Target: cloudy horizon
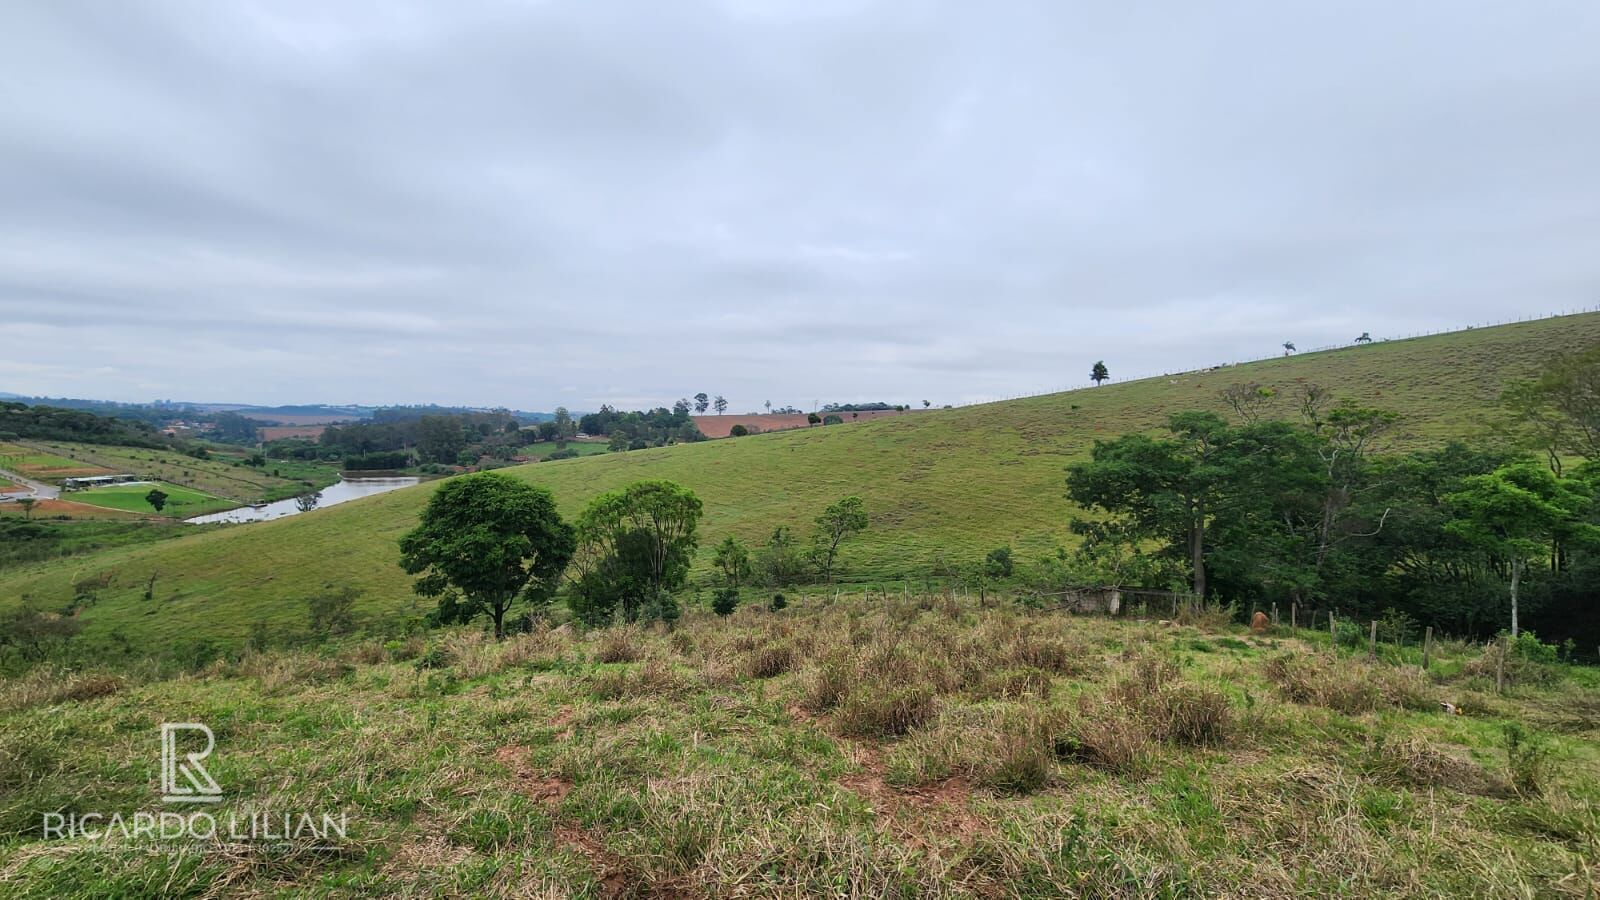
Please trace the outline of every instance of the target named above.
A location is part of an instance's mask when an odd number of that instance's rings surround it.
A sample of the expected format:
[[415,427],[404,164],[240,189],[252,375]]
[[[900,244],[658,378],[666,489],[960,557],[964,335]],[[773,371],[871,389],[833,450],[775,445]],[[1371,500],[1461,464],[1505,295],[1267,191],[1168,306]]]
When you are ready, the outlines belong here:
[[850,401],[955,404],[1083,384],[1099,358],[1117,379],[1271,355],[1287,339],[1303,349],[1558,312],[1600,304],[1600,8],[1590,2],[1359,4],[1299,8],[1264,2],[1124,8],[1048,3],[701,2],[669,4],[552,2],[9,4],[0,17],[0,392],[140,401],[158,398],[241,403],[430,403],[536,409],[658,405],[701,391],[728,396],[732,411]]

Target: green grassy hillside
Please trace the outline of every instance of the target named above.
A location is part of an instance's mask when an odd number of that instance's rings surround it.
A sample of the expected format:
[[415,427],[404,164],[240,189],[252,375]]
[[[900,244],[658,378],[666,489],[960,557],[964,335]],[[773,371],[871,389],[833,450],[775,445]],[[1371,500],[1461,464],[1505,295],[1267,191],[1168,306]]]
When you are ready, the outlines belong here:
[[[1218,391],[1239,380],[1286,387],[1303,378],[1331,389],[1337,395],[1385,406],[1405,415],[1403,443],[1420,446],[1483,429],[1504,380],[1532,376],[1552,353],[1600,344],[1600,314],[1588,314],[1265,361],[1229,368],[877,421],[532,465],[502,471],[551,487],[566,514],[576,514],[593,494],[643,478],[670,478],[694,488],[705,502],[703,565],[711,544],[729,532],[758,543],[779,523],[803,528],[828,503],[846,494],[862,495],[872,516],[871,530],[848,545],[842,557],[850,576],[890,578],[926,573],[940,561],[967,562],[1006,542],[1025,558],[1067,540],[1063,466],[1085,454],[1095,439],[1157,426],[1173,411],[1218,405]],[[47,610],[70,604],[76,582],[108,583],[80,613],[89,637],[119,629],[128,639],[242,638],[254,622],[274,627],[301,626],[306,597],[329,586],[351,585],[365,590],[357,612],[370,618],[421,608],[397,562],[397,538],[412,526],[432,487],[424,486],[282,520],[208,531],[187,538],[8,571],[0,579],[0,604],[28,597]],[[158,575],[154,601],[141,599],[150,574]]]

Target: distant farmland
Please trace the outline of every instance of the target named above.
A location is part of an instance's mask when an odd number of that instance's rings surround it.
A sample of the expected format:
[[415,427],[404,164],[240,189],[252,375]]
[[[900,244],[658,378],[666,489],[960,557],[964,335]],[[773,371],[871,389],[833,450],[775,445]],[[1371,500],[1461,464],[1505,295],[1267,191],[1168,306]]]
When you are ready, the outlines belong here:
[[[753,433],[762,433],[812,427],[808,421],[808,413],[794,414],[761,414],[692,416],[694,424],[708,438],[727,438],[734,425],[742,424]],[[846,423],[870,421],[874,419],[904,415],[922,410],[880,410],[854,412],[816,413],[820,416],[837,415]]]

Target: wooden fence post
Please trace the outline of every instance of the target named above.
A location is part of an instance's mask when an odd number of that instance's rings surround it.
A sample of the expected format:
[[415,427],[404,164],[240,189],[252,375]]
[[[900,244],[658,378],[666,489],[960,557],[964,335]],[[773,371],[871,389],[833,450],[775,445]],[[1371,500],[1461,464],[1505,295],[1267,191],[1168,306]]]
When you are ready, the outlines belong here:
[[1331,649],[1337,650],[1337,640],[1336,617],[1331,609],[1329,612],[1329,626]]
[[1496,692],[1499,693],[1503,691],[1504,683],[1504,669],[1506,653],[1506,642],[1503,636],[1497,642],[1498,647],[1496,671]]
[[1276,628],[1279,624],[1279,618],[1278,605],[1274,602],[1271,608],[1271,621],[1274,628]]
[[1369,647],[1369,655],[1375,658],[1377,646],[1377,621],[1373,620],[1370,624]]
[[1428,626],[1425,630],[1425,635],[1422,662],[1422,669],[1424,673],[1428,672],[1429,668],[1433,635],[1433,626]]
[[1297,633],[1297,602],[1291,602],[1291,636],[1295,636]]

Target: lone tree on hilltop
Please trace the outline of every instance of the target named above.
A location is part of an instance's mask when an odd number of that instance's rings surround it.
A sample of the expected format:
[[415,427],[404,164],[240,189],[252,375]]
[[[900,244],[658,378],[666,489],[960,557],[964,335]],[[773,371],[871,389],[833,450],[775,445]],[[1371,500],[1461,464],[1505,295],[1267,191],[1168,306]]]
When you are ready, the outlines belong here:
[[1285,351],[1285,357],[1292,354],[1297,350],[1293,341],[1287,341],[1282,344]]
[[718,395],[714,401],[714,406],[718,415],[724,414],[728,406],[728,402],[725,397]]
[[706,412],[710,405],[710,399],[705,392],[701,392],[694,395],[694,408],[696,413],[702,415]]
[[1108,369],[1103,361],[1098,361],[1093,365],[1090,377],[1093,382],[1098,386],[1110,377]]
[[153,488],[143,497],[146,501],[157,513],[161,512],[166,504],[169,495],[157,488]]
[[1370,335],[1370,333],[1365,331],[1355,339],[1354,343],[1359,344],[1370,344],[1373,340]]
[[504,616],[520,595],[539,607],[548,602],[576,546],[575,530],[561,519],[550,491],[492,471],[449,480],[433,494],[421,517],[421,525],[400,539],[401,565],[408,574],[423,574],[413,587],[419,595],[440,598],[436,616],[441,623],[466,623],[480,613],[487,613],[493,622],[496,639],[504,638]]

